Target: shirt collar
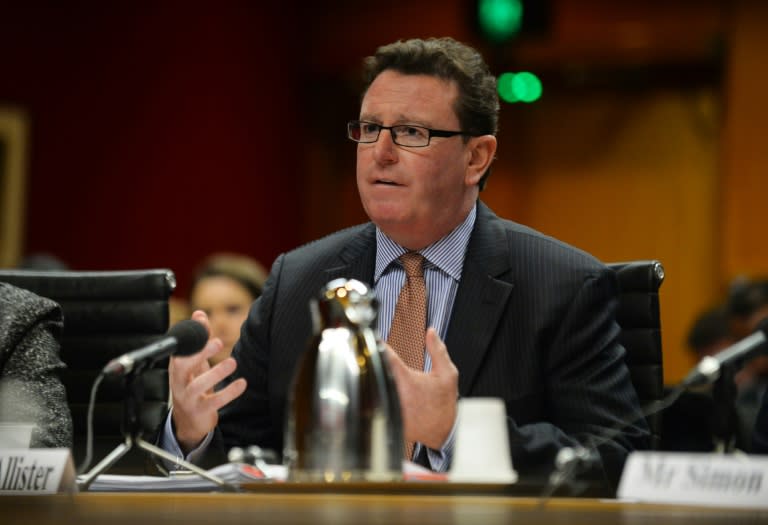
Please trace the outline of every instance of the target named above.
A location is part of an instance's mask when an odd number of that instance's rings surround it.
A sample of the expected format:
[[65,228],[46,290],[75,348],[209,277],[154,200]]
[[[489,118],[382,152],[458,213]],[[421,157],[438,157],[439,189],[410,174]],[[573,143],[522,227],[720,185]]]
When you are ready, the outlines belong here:
[[[419,251],[427,261],[425,265],[432,265],[443,271],[456,280],[460,279],[468,242],[475,222],[477,205],[475,204],[463,222],[443,238]],[[375,284],[392,262],[408,251],[390,238],[376,226],[376,241],[377,245],[376,262],[374,277]]]

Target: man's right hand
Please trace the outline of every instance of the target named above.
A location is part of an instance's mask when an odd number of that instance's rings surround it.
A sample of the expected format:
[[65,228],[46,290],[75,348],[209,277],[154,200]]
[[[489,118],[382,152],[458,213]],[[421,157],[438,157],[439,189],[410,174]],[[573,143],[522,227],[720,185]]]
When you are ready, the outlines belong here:
[[[242,378],[236,380],[222,390],[214,391],[215,385],[234,372],[236,365],[234,358],[229,357],[212,368],[208,363],[208,359],[220,351],[223,345],[220,339],[211,336],[204,348],[191,356],[171,357],[169,364],[169,378],[173,410],[172,415],[177,440],[183,451],[187,453],[197,447],[211,430],[218,424],[218,410],[242,394],[246,387],[246,381]],[[210,325],[206,314],[199,310],[192,313],[192,319],[204,325],[210,335]]]

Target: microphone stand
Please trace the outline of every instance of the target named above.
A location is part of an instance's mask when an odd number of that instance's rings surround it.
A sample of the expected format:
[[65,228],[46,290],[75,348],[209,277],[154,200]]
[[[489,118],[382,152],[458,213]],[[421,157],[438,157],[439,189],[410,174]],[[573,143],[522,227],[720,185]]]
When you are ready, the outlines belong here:
[[139,418],[139,412],[143,399],[143,384],[140,377],[141,366],[125,375],[124,417],[123,426],[124,442],[119,445],[87,473],[78,480],[78,488],[82,491],[87,491],[91,484],[98,476],[109,468],[135,446],[151,454],[182,466],[187,469],[214,483],[224,490],[229,491],[238,491],[237,487],[225,482],[213,474],[148,442],[141,437],[142,430]]
[[737,388],[734,380],[735,370],[732,365],[722,367],[720,375],[713,385],[712,389],[713,409],[711,421],[712,434],[716,452],[725,453],[732,453],[735,449],[738,424],[738,417],[735,407],[735,401],[737,394]]

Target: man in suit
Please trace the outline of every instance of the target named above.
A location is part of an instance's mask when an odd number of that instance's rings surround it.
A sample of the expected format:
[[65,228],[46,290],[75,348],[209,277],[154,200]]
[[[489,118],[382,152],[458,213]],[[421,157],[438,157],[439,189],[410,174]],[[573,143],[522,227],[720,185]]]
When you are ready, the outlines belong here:
[[[370,223],[346,229],[282,255],[275,261],[261,298],[254,303],[232,358],[210,369],[205,360],[222,346],[215,338],[196,356],[173,358],[170,367],[174,409],[166,427],[163,446],[198,461],[204,450],[254,444],[281,452],[287,393],[297,360],[305,348],[312,329],[308,302],[329,280],[344,276],[372,284],[380,303],[378,327],[382,340],[387,340],[399,292],[406,278],[399,256],[416,251],[422,255],[428,302],[423,369],[410,369],[392,348],[388,354],[402,406],[405,439],[417,443],[412,459],[439,472],[450,468],[459,396],[493,396],[505,400],[513,463],[521,475],[551,472],[555,455],[562,447],[597,442],[606,476],[615,484],[627,452],[646,443],[647,432],[617,338],[620,330],[615,321],[617,283],[614,275],[592,256],[523,226],[499,218],[478,199],[497,149],[496,133],[499,105],[495,79],[476,50],[448,38],[398,42],[381,48],[365,61],[366,85],[358,119],[348,124],[348,137],[357,143],[357,185]],[[231,373],[233,379],[226,388],[213,393],[212,387]],[[193,317],[206,324],[205,316],[197,311]]]

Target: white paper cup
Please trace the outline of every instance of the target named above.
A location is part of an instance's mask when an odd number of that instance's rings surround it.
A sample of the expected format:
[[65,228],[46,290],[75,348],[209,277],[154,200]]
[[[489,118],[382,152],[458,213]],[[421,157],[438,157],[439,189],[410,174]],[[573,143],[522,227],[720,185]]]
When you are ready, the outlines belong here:
[[0,449],[22,449],[29,448],[31,440],[31,435],[35,425],[26,423],[8,423],[0,422]]
[[461,398],[458,405],[458,419],[453,459],[449,479],[456,482],[491,483],[515,483],[518,477],[512,466],[507,427],[505,406],[502,400],[497,398]]

